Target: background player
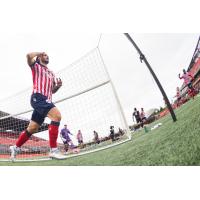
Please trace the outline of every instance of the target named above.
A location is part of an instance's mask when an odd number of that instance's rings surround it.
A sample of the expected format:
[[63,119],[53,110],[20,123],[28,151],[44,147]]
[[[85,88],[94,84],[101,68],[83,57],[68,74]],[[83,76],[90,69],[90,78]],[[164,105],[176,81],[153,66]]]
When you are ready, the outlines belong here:
[[132,115],[133,123],[134,121],[134,117],[136,120],[136,122],[138,125],[141,121],[142,123],[142,121],[140,117],[140,112],[136,109],[138,108],[134,108],[134,111]]
[[184,84],[188,87],[188,95],[192,97],[193,99],[195,95],[195,90],[193,86],[192,87],[192,82],[194,79],[194,78],[188,71],[187,73],[185,69],[183,69],[183,74],[181,77],[179,73],[179,79],[183,79],[184,80]]
[[81,130],[78,130],[77,136],[76,136],[78,143],[79,146],[82,147],[83,147],[83,136]]
[[141,122],[141,127],[143,127],[146,120],[146,115],[144,111],[144,108],[141,108],[140,116]]
[[175,98],[176,96],[177,107],[180,107],[181,103],[181,94],[180,89],[178,86],[176,89],[176,94]]
[[65,124],[63,129],[61,130],[60,135],[61,138],[64,144],[65,149],[66,153],[69,149],[71,150],[75,148],[75,146],[72,141],[69,135],[69,134],[72,135],[73,135],[67,127],[67,125]]

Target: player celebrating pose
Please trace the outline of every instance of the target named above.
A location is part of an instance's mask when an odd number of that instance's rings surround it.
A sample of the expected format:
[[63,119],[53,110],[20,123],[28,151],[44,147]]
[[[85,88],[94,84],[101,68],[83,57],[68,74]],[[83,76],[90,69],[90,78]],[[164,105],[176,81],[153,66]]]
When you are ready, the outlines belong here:
[[183,74],[181,77],[179,73],[179,79],[183,79],[184,80],[184,84],[190,89],[192,89],[193,88],[192,83],[192,82],[194,78],[188,71],[187,73],[185,69],[183,69]]
[[61,119],[61,114],[52,102],[52,93],[55,93],[62,85],[61,79],[56,79],[54,73],[48,69],[49,58],[47,54],[43,52],[44,53],[38,52],[34,52],[27,54],[27,62],[30,67],[32,72],[33,84],[33,92],[31,96],[31,105],[34,110],[32,114],[31,120],[26,130],[23,131],[20,135],[14,146],[10,146],[11,154],[11,159],[14,160],[16,156],[17,152],[19,152],[21,146],[27,141],[28,141],[32,134],[36,133],[46,117],[50,118],[51,122],[48,128],[49,132],[49,136],[50,150],[49,157],[57,159],[63,159],[67,157],[61,154],[57,147],[57,141],[59,126]]
[[194,79],[194,78],[188,71],[187,73],[185,69],[183,69],[183,74],[181,77],[179,73],[179,78],[182,79],[184,79],[184,84],[188,87],[188,91],[189,97],[190,95],[193,99],[195,95],[195,90],[193,86],[192,87],[192,82]]

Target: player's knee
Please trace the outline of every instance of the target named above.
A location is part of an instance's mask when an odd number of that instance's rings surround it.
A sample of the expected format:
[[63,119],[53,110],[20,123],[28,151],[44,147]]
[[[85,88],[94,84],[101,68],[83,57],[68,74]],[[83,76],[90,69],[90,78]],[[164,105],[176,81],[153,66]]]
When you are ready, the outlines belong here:
[[40,126],[35,123],[30,123],[27,129],[27,131],[31,134],[33,134],[37,132],[39,128],[39,127]]
[[31,126],[27,128],[27,131],[32,134],[36,133],[38,131],[38,127],[32,126]]
[[61,118],[61,114],[59,113],[55,115],[53,121],[60,122],[62,117]]
[[59,122],[60,122],[62,118],[60,113],[57,117]]

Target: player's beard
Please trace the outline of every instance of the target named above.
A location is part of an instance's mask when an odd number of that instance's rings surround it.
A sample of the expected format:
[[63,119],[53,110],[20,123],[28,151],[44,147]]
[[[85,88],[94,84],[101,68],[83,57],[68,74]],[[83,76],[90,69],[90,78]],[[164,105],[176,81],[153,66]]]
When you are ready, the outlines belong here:
[[42,61],[46,64],[50,63],[49,62],[49,60]]

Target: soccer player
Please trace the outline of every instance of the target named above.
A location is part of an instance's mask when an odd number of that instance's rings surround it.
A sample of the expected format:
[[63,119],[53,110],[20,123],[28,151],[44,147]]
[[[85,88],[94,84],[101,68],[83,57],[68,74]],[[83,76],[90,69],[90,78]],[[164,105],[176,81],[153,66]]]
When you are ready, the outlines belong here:
[[181,104],[181,95],[180,88],[178,86],[176,89],[176,96],[174,96],[178,99],[176,99],[177,103],[177,107],[179,107]]
[[183,69],[183,74],[181,77],[179,73],[179,79],[183,79],[184,80],[184,84],[188,87],[188,92],[189,96],[193,97],[193,100],[195,95],[195,90],[192,85],[192,80],[193,82],[194,78],[188,71],[187,73],[185,69]]
[[49,57],[46,53],[42,52],[33,52],[27,54],[27,62],[32,72],[33,84],[33,91],[31,97],[31,105],[34,109],[32,115],[31,120],[26,130],[21,133],[14,146],[10,146],[11,155],[11,159],[14,160],[17,154],[20,150],[20,147],[27,141],[28,141],[32,134],[36,133],[44,121],[46,117],[50,118],[51,122],[48,128],[49,132],[49,138],[50,150],[49,157],[57,159],[63,159],[67,157],[61,154],[57,147],[57,141],[59,126],[61,119],[61,114],[57,107],[52,103],[52,94],[58,91],[58,90],[62,85],[61,79],[56,79],[54,74],[47,66],[49,62]]
[[145,113],[143,108],[141,108],[140,117],[142,123],[141,124],[142,128],[144,125],[144,121],[145,123],[146,119]]
[[115,135],[114,126],[110,126],[110,137],[113,143],[115,140]]
[[133,117],[132,115],[133,119],[134,122],[134,116],[136,120],[136,122],[137,124],[143,121],[141,120],[139,111],[135,108],[134,107]]
[[78,130],[77,136],[76,137],[78,141],[78,143],[81,147],[83,144],[83,137],[81,131],[82,130]]
[[76,148],[75,147],[70,137],[69,138],[69,134],[72,135],[73,135],[67,127],[67,125],[65,124],[63,129],[61,130],[60,135],[61,138],[63,142],[65,147],[65,151],[67,152],[70,146],[70,149]]
[[184,84],[190,89],[194,88],[193,87],[192,85],[192,81],[194,78],[188,71],[187,73],[185,69],[183,69],[183,74],[181,77],[179,73],[178,77],[179,75],[179,79],[183,79],[184,80]]
[[93,140],[95,144],[99,144],[100,142],[98,134],[94,129],[93,134],[94,132],[94,139]]

